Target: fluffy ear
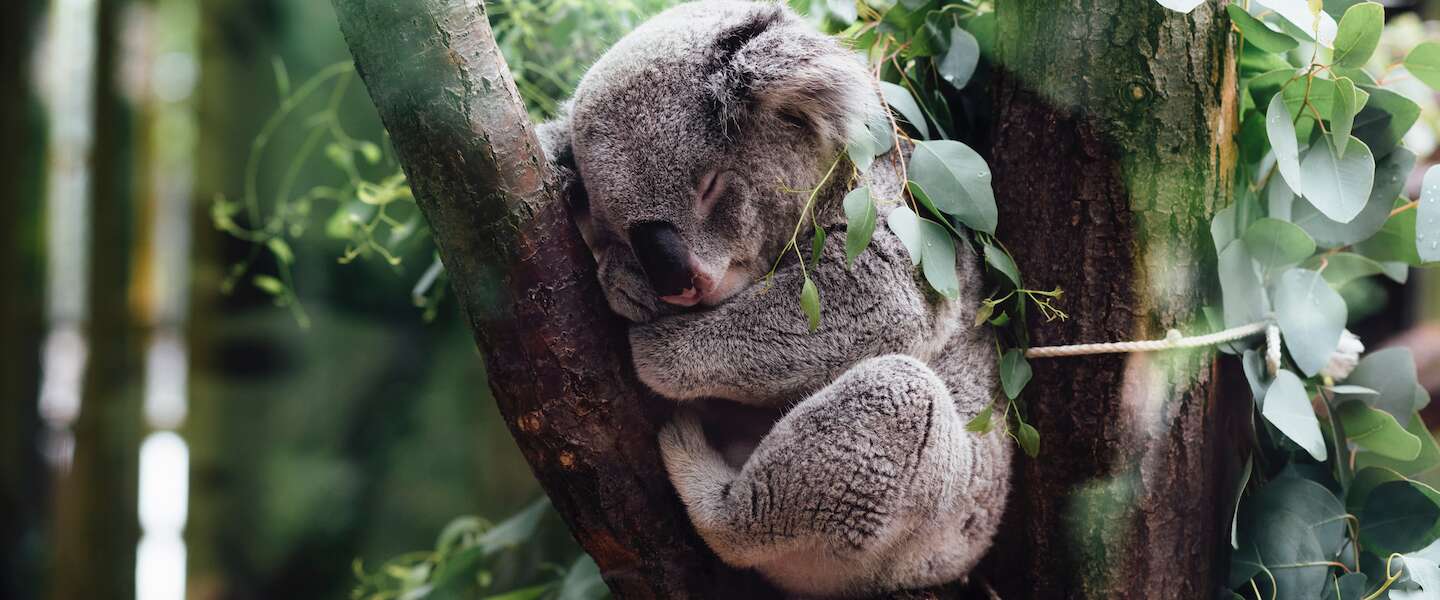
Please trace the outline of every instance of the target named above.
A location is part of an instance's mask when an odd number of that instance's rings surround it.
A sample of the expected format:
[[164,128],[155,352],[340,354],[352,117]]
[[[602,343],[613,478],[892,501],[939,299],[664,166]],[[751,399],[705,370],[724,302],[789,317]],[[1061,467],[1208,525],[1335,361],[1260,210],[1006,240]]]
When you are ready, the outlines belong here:
[[774,119],[784,125],[802,127],[814,134],[824,145],[843,145],[855,128],[863,125],[871,114],[882,110],[868,74],[859,57],[832,38],[815,31],[789,10],[780,5],[756,4],[741,22],[724,29],[714,42],[708,86],[717,119],[728,132],[738,127],[763,125],[765,120]]
[[589,209],[588,195],[580,178],[572,147],[570,125],[570,102],[566,101],[560,108],[560,114],[554,119],[538,125],[536,131],[552,175],[560,188],[572,215],[588,215]]

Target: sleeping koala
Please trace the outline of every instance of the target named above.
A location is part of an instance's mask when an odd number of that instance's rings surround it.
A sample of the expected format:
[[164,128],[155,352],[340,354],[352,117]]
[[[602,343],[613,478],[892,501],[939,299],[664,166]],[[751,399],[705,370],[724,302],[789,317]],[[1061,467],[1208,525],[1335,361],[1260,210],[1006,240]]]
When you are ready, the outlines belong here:
[[[881,222],[868,249],[846,268],[841,200],[854,183],[850,163],[841,158],[848,134],[884,109],[860,60],[779,4],[708,0],[674,7],[624,37],[588,71],[562,118],[541,126],[540,135],[552,165],[568,183],[572,213],[595,258],[606,299],[614,311],[632,322],[630,340],[638,377],[658,394],[679,402],[718,399],[777,410],[782,416],[738,460],[728,461],[709,443],[695,413],[684,409],[659,435],[666,468],[698,532],[721,559],[735,566],[755,568],[788,592],[811,595],[854,596],[939,584],[964,577],[989,547],[1005,506],[1011,449],[999,432],[982,435],[964,430],[965,422],[991,404],[996,381],[992,340],[980,328],[968,327],[982,292],[975,257],[964,251],[958,269],[963,297],[948,301],[926,288],[901,241]],[[816,187],[814,218],[829,234],[819,262],[805,267],[823,295],[824,323],[812,334],[796,300],[806,272],[793,252],[780,257]],[[876,198],[900,198],[900,183],[889,157],[880,157],[867,182]],[[779,257],[781,266],[768,282],[761,281]]]

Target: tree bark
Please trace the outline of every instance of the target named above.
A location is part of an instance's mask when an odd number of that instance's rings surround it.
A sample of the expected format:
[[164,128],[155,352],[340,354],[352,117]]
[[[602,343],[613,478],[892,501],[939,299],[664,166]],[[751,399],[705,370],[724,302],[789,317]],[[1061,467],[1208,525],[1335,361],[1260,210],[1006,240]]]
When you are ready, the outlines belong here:
[[[1163,337],[1171,327],[1190,333],[1204,326],[1199,311],[1209,292],[1214,260],[1207,227],[1212,213],[1227,202],[1234,159],[1235,79],[1229,29],[1221,7],[1204,3],[1188,15],[1164,10],[1152,0],[1002,0],[997,3],[998,81],[993,159],[997,197],[1001,199],[1001,239],[1010,246],[1033,288],[1063,287],[1068,320],[1047,323],[1031,318],[1032,344],[1047,345]],[[1005,598],[1210,598],[1224,570],[1233,449],[1224,441],[1226,425],[1246,414],[1248,403],[1214,394],[1213,350],[1122,355],[1037,361],[1027,394],[1030,418],[1041,434],[1041,455],[1035,460],[1020,459],[1009,514],[987,576]]]
[[430,227],[458,299],[486,361],[491,388],[506,423],[541,484],[583,548],[595,559],[612,591],[621,598],[726,597],[769,592],[755,576],[724,567],[695,534],[659,460],[653,436],[670,411],[666,403],[647,394],[632,373],[624,324],[605,307],[590,257],[560,201],[537,140],[478,0],[333,0],[341,28]]

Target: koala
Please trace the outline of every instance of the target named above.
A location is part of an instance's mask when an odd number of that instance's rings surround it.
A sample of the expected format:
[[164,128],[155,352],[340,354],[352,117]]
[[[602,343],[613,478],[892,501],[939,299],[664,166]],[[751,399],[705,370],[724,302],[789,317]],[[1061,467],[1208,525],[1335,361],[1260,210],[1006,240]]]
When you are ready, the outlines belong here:
[[[983,329],[969,326],[983,294],[977,259],[964,243],[957,266],[962,296],[949,300],[928,289],[902,243],[883,223],[901,197],[901,181],[894,168],[904,153],[879,157],[868,175],[858,175],[843,155],[847,138],[885,109],[860,58],[780,4],[731,0],[706,0],[677,6],[648,21],[622,39],[588,70],[561,117],[538,128],[545,154],[564,185],[573,217],[594,257],[605,298],[614,312],[630,321],[629,338],[637,377],[653,391],[682,405],[658,439],[666,469],[699,535],[723,561],[754,570],[796,595],[853,597],[940,584],[964,578],[990,546],[1008,496],[1011,449],[1002,432],[974,433],[963,425],[993,402],[997,382],[993,341]],[[712,444],[694,407],[703,400],[772,409],[775,416],[739,456],[728,457]],[[842,197],[859,183],[885,199],[870,246],[847,267]],[[821,292],[824,321],[812,333],[796,301],[807,274]],[[818,225],[828,233],[819,258],[784,251],[798,224],[803,233]],[[809,254],[808,234],[799,245]]]

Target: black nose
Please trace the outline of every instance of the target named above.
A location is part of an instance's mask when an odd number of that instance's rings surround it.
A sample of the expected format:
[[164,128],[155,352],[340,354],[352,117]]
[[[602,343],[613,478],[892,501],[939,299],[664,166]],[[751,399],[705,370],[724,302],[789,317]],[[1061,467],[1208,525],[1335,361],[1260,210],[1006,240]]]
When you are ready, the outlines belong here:
[[675,227],[666,222],[644,222],[632,226],[630,231],[631,245],[650,283],[659,296],[679,295],[687,288],[693,287],[693,273],[690,267],[690,253]]

